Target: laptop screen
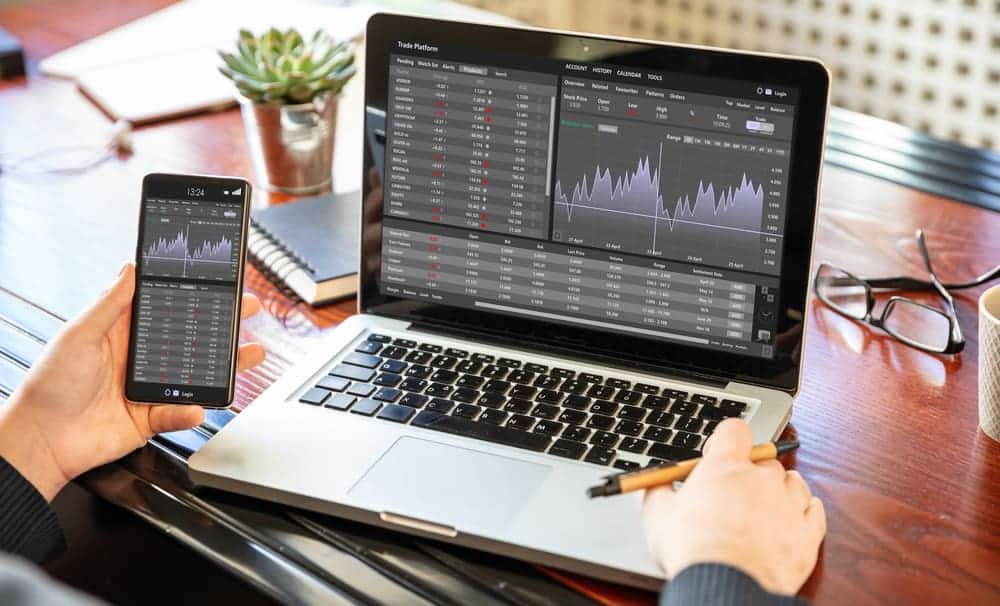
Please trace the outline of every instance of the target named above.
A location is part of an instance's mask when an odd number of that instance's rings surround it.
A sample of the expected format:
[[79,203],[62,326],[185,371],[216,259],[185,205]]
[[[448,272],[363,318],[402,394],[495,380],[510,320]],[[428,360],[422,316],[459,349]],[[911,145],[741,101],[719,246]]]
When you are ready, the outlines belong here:
[[[810,253],[826,92],[822,66],[808,61],[644,44],[385,16],[385,28],[371,27],[367,66],[368,147],[379,178],[377,218],[368,200],[376,190],[366,183],[366,259],[375,274],[362,273],[362,300],[365,310],[442,322],[487,323],[496,329],[535,336],[580,342],[579,348],[642,357],[670,355],[709,368],[731,363],[750,374],[796,369]],[[377,147],[371,138],[373,110],[384,112],[383,137]],[[800,142],[801,124],[808,124],[806,142]]]

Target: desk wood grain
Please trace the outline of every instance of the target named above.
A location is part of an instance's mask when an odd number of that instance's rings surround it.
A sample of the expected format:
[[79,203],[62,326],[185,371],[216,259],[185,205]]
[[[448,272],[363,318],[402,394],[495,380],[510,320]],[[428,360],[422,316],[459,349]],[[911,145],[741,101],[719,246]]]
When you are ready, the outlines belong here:
[[[804,443],[793,462],[827,504],[829,531],[818,566],[801,594],[817,604],[1000,604],[1000,447],[977,428],[976,379],[977,370],[976,301],[981,289],[956,295],[957,310],[969,341],[965,353],[952,359],[919,353],[840,317],[814,301],[808,305],[804,378],[789,431]],[[134,154],[119,156],[84,174],[30,179],[0,173],[0,287],[60,317],[71,317],[104,287],[133,251],[140,176],[154,170],[250,175],[239,113],[228,111],[139,128]],[[866,276],[921,272],[913,232],[923,226],[939,273],[950,281],[969,277],[1000,260],[1000,215],[828,166],[823,182],[816,258],[832,260]],[[26,152],[51,146],[100,140],[110,122],[67,82],[31,76],[0,83],[0,152]],[[262,298],[268,313],[245,324],[243,339],[261,339],[270,351],[264,367],[239,378],[238,405],[247,405],[325,331],[355,311],[353,300],[318,309],[289,301],[251,267],[247,287]],[[0,7],[0,23],[24,41],[32,65],[41,57],[169,3],[163,0],[100,3],[71,0]],[[648,604],[654,596],[587,583],[611,601]],[[257,205],[274,202],[258,192]]]

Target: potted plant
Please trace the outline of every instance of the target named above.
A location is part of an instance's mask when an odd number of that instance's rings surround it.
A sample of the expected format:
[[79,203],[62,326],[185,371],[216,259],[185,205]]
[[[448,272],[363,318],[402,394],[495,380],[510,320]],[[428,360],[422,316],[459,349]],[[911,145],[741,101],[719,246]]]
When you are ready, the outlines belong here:
[[284,32],[272,28],[258,37],[246,30],[240,30],[235,53],[219,51],[224,64],[219,70],[236,85],[252,161],[258,178],[268,189],[295,194],[317,193],[331,186],[337,102],[339,93],[355,72],[355,48],[351,41],[338,41],[320,29],[307,41],[295,28]]

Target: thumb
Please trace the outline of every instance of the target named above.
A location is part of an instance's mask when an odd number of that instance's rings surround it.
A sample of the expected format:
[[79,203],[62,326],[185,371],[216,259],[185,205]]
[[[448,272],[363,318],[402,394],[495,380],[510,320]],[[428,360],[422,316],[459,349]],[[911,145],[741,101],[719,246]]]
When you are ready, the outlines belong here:
[[154,434],[191,429],[201,424],[204,419],[204,411],[200,406],[192,405],[144,405],[149,407],[148,420],[150,432]]
[[122,267],[114,284],[99,297],[77,320],[80,327],[89,334],[96,336],[101,336],[105,334],[113,327],[115,323],[126,311],[131,303],[135,286],[135,267],[133,263],[129,262]]
[[708,461],[730,462],[749,461],[750,454],[752,447],[752,432],[748,425],[740,419],[726,419],[719,424],[706,444],[703,453],[704,459]]

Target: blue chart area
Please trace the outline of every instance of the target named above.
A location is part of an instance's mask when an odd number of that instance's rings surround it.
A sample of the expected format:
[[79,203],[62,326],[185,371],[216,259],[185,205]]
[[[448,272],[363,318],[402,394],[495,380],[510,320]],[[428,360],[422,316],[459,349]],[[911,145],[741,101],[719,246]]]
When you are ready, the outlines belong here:
[[655,135],[634,133],[633,137],[618,136],[601,138],[578,129],[563,127],[560,131],[560,150],[553,194],[553,239],[561,242],[656,257],[773,274],[780,249],[780,213],[772,210],[784,202],[781,186],[784,169],[767,160],[724,150],[696,148],[677,140],[654,140]]
[[193,219],[183,217],[150,215],[145,226],[142,259],[142,273],[146,276],[152,276],[229,281],[235,280],[237,273],[237,252],[235,243],[239,233],[239,224],[231,222]]

